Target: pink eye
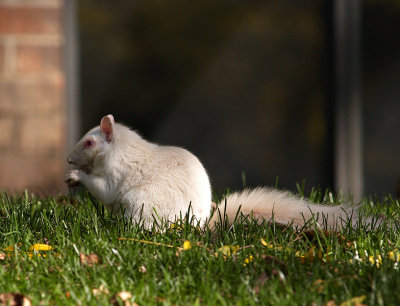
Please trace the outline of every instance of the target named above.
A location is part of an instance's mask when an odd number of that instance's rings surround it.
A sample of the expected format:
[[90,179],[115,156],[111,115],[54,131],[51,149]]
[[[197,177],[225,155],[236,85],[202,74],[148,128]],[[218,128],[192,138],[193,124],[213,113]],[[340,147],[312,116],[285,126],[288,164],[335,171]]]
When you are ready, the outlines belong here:
[[85,149],[92,147],[95,143],[93,140],[89,139],[90,140],[86,140],[84,143],[84,148],[87,148]]

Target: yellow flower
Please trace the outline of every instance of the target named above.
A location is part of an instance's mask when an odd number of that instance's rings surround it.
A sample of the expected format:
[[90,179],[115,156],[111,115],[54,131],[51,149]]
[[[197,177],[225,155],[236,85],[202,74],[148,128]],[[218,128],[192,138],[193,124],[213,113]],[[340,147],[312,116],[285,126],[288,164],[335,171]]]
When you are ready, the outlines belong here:
[[179,225],[176,223],[170,223],[170,229],[173,230],[177,231],[181,231],[183,230],[183,226]]
[[191,249],[191,242],[189,240],[185,240],[183,244],[183,250],[187,250]]
[[379,253],[376,257],[372,255],[369,256],[368,259],[369,262],[376,265],[377,269],[378,267],[379,269],[382,264],[382,258],[380,254]]
[[371,262],[373,265],[375,262],[375,260],[373,255],[370,255],[368,258],[369,262]]
[[400,255],[397,251],[396,253],[392,251],[390,251],[387,256],[389,256],[387,257],[393,261],[399,261],[400,259]]
[[253,262],[254,258],[251,254],[250,256],[245,259],[244,262],[244,266],[245,266],[251,262]]

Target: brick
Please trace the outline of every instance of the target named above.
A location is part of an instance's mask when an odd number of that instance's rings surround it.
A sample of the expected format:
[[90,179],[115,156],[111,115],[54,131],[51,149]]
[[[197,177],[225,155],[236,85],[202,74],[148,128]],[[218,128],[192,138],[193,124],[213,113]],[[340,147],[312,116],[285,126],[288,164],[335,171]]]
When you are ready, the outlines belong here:
[[14,97],[15,97],[14,92],[14,84],[11,82],[0,82],[0,111],[2,112],[6,112],[11,111],[15,108],[17,104]]
[[63,21],[63,6],[64,0],[0,0],[0,130],[3,134],[0,138],[0,188],[10,191],[21,191],[27,188],[31,191],[47,194],[65,189],[63,181],[63,176],[66,164],[65,159],[65,139],[66,135],[65,120],[65,80],[62,49],[64,44]]
[[14,118],[10,116],[2,116],[4,117],[0,117],[0,131],[1,135],[0,140],[0,148],[2,151],[11,149],[13,146],[13,142],[15,133]]
[[5,48],[3,44],[0,44],[0,74],[4,72],[5,68]]
[[17,71],[20,73],[41,73],[58,72],[62,70],[62,62],[61,60],[62,56],[60,47],[50,46],[17,46],[17,60],[16,58]]
[[33,113],[22,119],[20,130],[20,137],[19,137],[21,152],[26,156],[36,156],[52,158],[62,155],[65,148],[64,144],[65,142],[65,133],[64,122],[60,113],[55,113],[45,116],[37,113]]
[[61,23],[62,25],[62,18],[60,9],[56,8],[28,7],[8,7],[4,5],[0,7],[0,34],[58,34],[62,32]]
[[0,155],[0,165],[1,169],[0,174],[0,184],[1,188],[7,190],[8,193],[12,194],[16,192],[20,192],[27,188],[31,192],[42,194],[56,193],[66,188],[63,182],[63,177],[65,166],[65,162],[60,158],[45,158],[41,157],[37,158],[27,157],[23,158],[11,155],[3,156]]
[[10,7],[22,7],[20,6],[29,7],[42,7],[51,8],[49,7],[57,8],[61,8],[64,0],[0,0],[0,6],[2,5]]
[[15,82],[7,81],[9,82],[0,82],[0,111],[7,112],[25,113],[36,112],[46,113],[57,111],[64,108],[64,83],[59,81],[47,82],[35,82],[31,83]]

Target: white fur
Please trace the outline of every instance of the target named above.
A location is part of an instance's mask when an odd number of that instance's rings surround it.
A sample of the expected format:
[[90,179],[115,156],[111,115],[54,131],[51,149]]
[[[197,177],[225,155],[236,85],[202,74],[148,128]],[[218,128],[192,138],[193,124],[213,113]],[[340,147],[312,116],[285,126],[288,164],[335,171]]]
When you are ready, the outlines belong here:
[[[82,182],[94,196],[102,202],[111,211],[123,210],[126,217],[130,217],[135,221],[143,220],[146,227],[150,227],[153,222],[153,216],[157,216],[165,220],[173,221],[180,215],[184,216],[188,213],[195,216],[203,225],[210,213],[211,205],[211,190],[209,180],[204,168],[198,159],[188,151],[182,148],[152,144],[143,139],[136,133],[123,125],[116,123],[113,126],[113,140],[110,144],[104,141],[100,127],[95,128],[88,132],[74,148],[68,159],[79,168],[83,168],[88,165],[92,165],[89,175],[81,170],[70,170],[64,178],[68,183]],[[90,154],[83,149],[83,143],[88,137],[95,138],[100,147],[100,151]]]
[[296,227],[302,226],[308,221],[313,218],[321,226],[325,228],[339,228],[346,223],[351,218],[354,225],[357,221],[358,214],[347,208],[341,205],[331,206],[325,205],[313,204],[288,192],[262,187],[235,193],[228,195],[218,206],[219,212],[215,211],[209,223],[214,224],[221,218],[227,217],[230,225],[233,222],[239,211],[245,216],[252,215],[255,219],[271,221],[282,224],[291,224]]
[[[114,212],[122,209],[127,217],[137,221],[142,220],[147,228],[151,227],[155,215],[172,222],[181,215],[185,216],[189,211],[202,225],[210,217],[211,203],[211,190],[208,176],[200,161],[192,154],[183,148],[156,145],[145,140],[136,133],[123,125],[115,123],[112,115],[104,116],[100,125],[89,131],[75,146],[68,159],[78,169],[70,170],[65,177],[65,181],[70,184],[82,182],[94,196],[98,199],[110,210]],[[225,200],[219,205],[221,215],[225,213],[231,223],[234,219],[240,206],[242,214],[247,215],[252,214],[254,218],[271,220],[272,216],[275,222],[300,226],[314,216],[321,225],[325,221],[325,225],[335,227],[340,219],[346,220],[349,211],[340,206],[329,206],[312,204],[289,193],[265,188],[257,188],[229,195],[226,200],[226,212],[224,212]],[[218,220],[218,213],[214,213],[209,225],[213,227]],[[97,144],[89,149],[84,147],[86,140],[91,140]]]

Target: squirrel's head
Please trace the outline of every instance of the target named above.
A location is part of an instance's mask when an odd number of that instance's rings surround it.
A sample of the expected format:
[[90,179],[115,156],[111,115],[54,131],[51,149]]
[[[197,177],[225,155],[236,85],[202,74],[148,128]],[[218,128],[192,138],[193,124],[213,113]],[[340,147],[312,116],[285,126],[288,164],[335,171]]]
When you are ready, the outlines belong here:
[[94,166],[104,158],[105,154],[111,147],[114,141],[114,128],[115,124],[113,115],[107,115],[102,118],[99,126],[89,131],[74,147],[67,159],[68,163],[73,165],[87,173],[91,173]]

